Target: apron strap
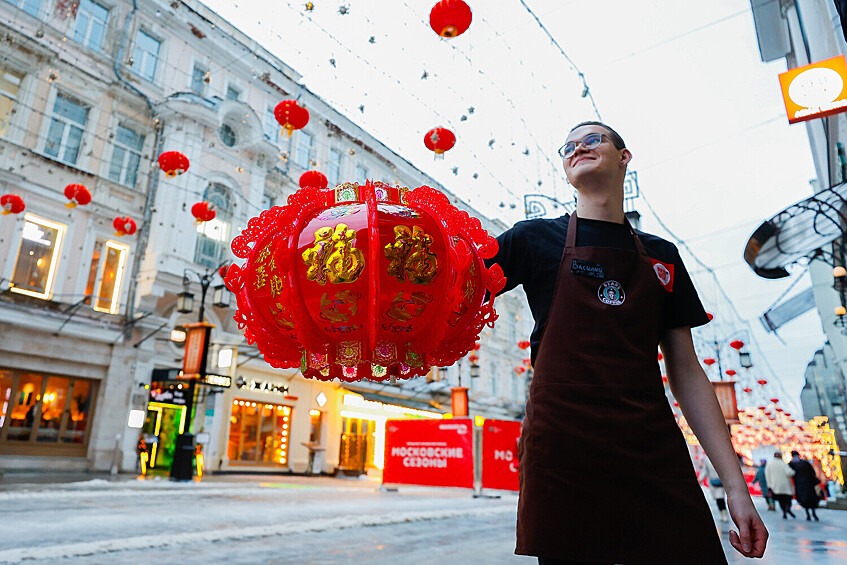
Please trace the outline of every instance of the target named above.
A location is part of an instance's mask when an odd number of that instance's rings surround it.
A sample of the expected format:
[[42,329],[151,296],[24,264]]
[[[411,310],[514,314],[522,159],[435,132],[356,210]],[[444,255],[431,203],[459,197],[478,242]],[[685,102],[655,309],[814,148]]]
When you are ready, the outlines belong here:
[[[575,248],[576,237],[577,233],[577,213],[574,211],[569,217],[566,239],[565,249],[568,250]],[[636,248],[640,255],[644,257],[648,257],[644,247],[640,239],[626,216],[624,222],[634,240]]]

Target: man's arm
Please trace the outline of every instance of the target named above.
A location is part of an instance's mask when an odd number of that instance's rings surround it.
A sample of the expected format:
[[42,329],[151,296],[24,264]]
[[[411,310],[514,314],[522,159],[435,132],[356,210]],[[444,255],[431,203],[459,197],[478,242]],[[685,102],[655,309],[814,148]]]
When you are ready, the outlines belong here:
[[699,363],[688,327],[668,329],[662,337],[660,345],[664,354],[669,385],[688,423],[700,442],[722,481],[725,490],[730,513],[739,531],[730,531],[730,542],[736,550],[748,557],[761,557],[765,549],[768,533],[753,504],[731,442],[729,433],[712,385]]

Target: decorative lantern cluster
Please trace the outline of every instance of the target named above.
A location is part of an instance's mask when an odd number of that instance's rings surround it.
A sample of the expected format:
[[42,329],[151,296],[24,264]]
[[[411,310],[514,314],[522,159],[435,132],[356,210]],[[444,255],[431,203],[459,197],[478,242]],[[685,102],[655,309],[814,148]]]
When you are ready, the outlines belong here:
[[8,193],[0,196],[0,214],[4,215],[21,213],[26,207],[23,198],[16,194]]
[[[493,298],[506,282],[498,265],[486,268],[482,260],[496,255],[497,241],[483,230],[479,221],[454,207],[443,193],[426,185],[411,190],[369,181],[364,185],[345,183],[331,189],[302,188],[290,196],[286,206],[270,208],[248,222],[248,226],[232,242],[233,254],[247,261],[242,265],[232,265],[227,272],[226,285],[237,296],[238,308],[235,318],[250,343],[255,343],[271,366],[288,368],[299,367],[304,376],[324,380],[336,378],[347,381],[405,378],[426,374],[432,366],[448,366],[472,350],[482,328],[496,321]],[[483,301],[487,290],[491,298]]]
[[161,170],[170,178],[183,174],[189,169],[190,163],[188,158],[183,154],[177,151],[168,151],[162,153],[158,158],[158,163]]
[[462,0],[442,0],[434,5],[430,13],[430,24],[433,30],[440,36],[446,38],[451,38],[459,36],[468,29],[472,21],[472,12],[470,7]]
[[315,170],[309,170],[302,174],[299,179],[299,185],[301,188],[312,187],[320,189],[325,189],[328,185],[328,179],[322,172]]
[[303,128],[308,124],[310,117],[308,110],[304,107],[300,106],[296,100],[290,99],[282,101],[276,105],[274,112],[275,120],[281,125],[288,136],[291,136],[294,130],[298,130]]
[[68,184],[64,190],[64,196],[70,201],[64,206],[71,208],[81,205],[86,205],[90,203],[92,199],[91,194],[87,187],[81,184]]
[[118,216],[113,221],[113,227],[115,230],[115,235],[119,237],[136,234],[137,228],[137,224],[130,216]]
[[213,220],[216,216],[216,212],[214,209],[212,204],[206,201],[201,201],[192,205],[191,209],[191,213],[198,224],[201,223]]

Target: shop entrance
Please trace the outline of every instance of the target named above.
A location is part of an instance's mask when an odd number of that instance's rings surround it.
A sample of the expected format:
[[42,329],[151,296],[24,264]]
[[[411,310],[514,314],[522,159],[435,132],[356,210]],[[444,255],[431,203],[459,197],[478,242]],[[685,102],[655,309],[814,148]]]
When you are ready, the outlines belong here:
[[339,461],[338,469],[347,475],[356,475],[365,474],[367,467],[374,467],[375,422],[365,419],[343,417],[342,422],[342,430]]
[[149,468],[151,473],[166,473],[170,471],[173,460],[177,436],[184,433],[186,414],[186,406],[151,402],[148,405],[147,415],[142,432],[145,438],[149,455]]

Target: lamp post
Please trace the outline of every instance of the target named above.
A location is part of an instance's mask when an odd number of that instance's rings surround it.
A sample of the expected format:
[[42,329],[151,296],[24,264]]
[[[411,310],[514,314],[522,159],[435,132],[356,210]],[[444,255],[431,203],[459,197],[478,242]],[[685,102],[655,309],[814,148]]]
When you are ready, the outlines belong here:
[[[191,281],[189,275],[192,275],[196,277],[201,286],[201,296],[198,317],[198,322],[203,322],[205,315],[205,301],[210,285],[216,274],[221,276],[220,269],[226,264],[226,260],[213,269],[206,269],[205,274],[201,274],[189,268],[184,269],[182,284],[183,284],[183,291],[177,295],[177,311],[181,313],[192,313],[194,306],[194,294],[189,291]],[[229,307],[231,295],[223,284],[218,284],[213,287],[213,305],[217,307]]]

